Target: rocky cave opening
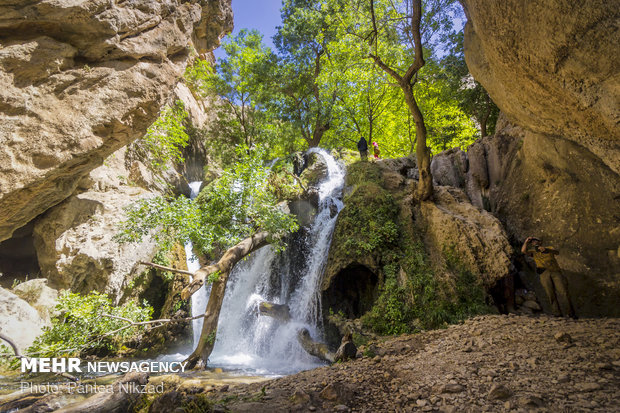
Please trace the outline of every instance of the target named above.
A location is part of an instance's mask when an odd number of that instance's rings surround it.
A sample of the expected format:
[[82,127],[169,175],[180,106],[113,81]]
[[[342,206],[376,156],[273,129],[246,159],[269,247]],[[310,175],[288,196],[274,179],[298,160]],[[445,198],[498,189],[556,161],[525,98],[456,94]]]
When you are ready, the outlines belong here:
[[34,244],[33,233],[34,224],[32,220],[31,222],[16,230],[11,238],[5,240],[0,243],[0,285],[4,288],[11,288],[16,281],[20,282],[39,277],[40,269]]
[[329,286],[322,294],[322,301],[324,320],[324,337],[327,343],[336,349],[340,343],[341,335],[337,326],[330,321],[328,315],[333,314],[343,316],[348,319],[355,319],[360,317],[371,309],[378,295],[378,287],[379,277],[374,272],[364,265],[358,264],[352,264],[340,270],[333,278]]
[[329,312],[342,315],[347,318],[352,319],[358,318],[371,309],[378,293],[377,285],[379,280],[378,276],[366,266],[357,264],[352,264],[339,271],[333,278],[328,289],[323,292],[323,304],[325,309]]

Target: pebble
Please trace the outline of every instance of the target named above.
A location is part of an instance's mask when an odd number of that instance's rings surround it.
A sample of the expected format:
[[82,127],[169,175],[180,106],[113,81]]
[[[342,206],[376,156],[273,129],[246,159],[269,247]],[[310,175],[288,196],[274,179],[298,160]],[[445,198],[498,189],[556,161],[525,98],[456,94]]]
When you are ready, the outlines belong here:
[[[498,412],[525,413],[539,409],[552,412],[593,410],[603,412],[617,410],[617,390],[620,386],[620,333],[620,319],[592,319],[568,320],[542,315],[532,317],[515,315],[505,316],[492,315],[478,318],[445,329],[387,339],[375,344],[378,356],[350,361],[335,368],[316,369],[271,381],[269,387],[273,400],[259,402],[266,406],[278,406],[274,411],[299,411],[292,399],[296,389],[301,389],[314,401],[330,382],[337,387],[332,401],[325,398],[313,410],[306,404],[308,411],[332,411],[338,406],[347,406],[341,411],[378,412],[438,411],[447,413],[462,412]],[[251,384],[247,395],[256,394],[258,384]],[[214,392],[213,397],[223,399],[228,394]],[[246,385],[235,385],[235,394]],[[234,412],[235,401],[226,404]],[[561,350],[570,344],[573,348]]]
[[577,386],[579,389],[585,392],[589,392],[601,389],[601,385],[595,382],[589,382],[587,383],[582,383]]
[[505,386],[500,384],[497,384],[493,386],[492,385],[491,389],[488,394],[487,398],[490,400],[505,400],[509,398],[513,395],[512,391]]
[[465,390],[465,387],[459,384],[454,384],[451,383],[444,385],[441,390],[440,393],[459,393]]
[[557,381],[557,382],[561,384],[562,383],[566,383],[570,381],[570,379],[568,375],[566,374],[562,374],[558,376]]
[[572,338],[569,333],[563,332],[557,332],[554,336],[554,337],[556,341],[561,343],[565,343],[569,344],[573,342]]

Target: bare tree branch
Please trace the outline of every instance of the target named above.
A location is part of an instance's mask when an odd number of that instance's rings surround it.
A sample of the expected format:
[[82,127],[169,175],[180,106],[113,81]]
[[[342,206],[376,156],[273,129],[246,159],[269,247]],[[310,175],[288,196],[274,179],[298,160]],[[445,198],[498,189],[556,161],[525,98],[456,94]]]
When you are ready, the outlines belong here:
[[[30,357],[29,357],[22,355],[17,346],[10,338],[1,332],[0,333],[0,339],[4,341],[9,344],[12,348],[15,354],[15,357],[19,359],[26,358],[24,359],[30,360]],[[64,373],[56,373],[59,375],[73,381],[78,381],[78,378],[70,374],[66,373],[62,372]]]
[[179,273],[192,276],[194,275],[194,273],[189,271],[174,268],[161,265],[150,262],[144,261],[140,261],[139,263],[143,265],[149,266],[155,268],[166,271]]

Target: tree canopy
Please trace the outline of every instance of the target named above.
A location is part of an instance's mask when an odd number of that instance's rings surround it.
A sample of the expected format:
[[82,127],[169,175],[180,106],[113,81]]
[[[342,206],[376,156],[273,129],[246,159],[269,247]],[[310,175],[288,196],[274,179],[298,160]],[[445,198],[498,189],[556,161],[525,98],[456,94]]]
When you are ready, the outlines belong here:
[[[215,97],[220,101],[217,121],[207,135],[216,157],[234,159],[233,145],[260,146],[267,148],[266,156],[272,158],[312,146],[354,148],[360,137],[379,143],[383,156],[394,157],[414,154],[417,133],[413,118],[396,80],[378,66],[371,56],[379,57],[385,65],[404,75],[415,57],[415,43],[411,28],[411,0],[284,0],[281,9],[282,23],[274,37],[275,51],[265,45],[261,34],[256,31],[241,30],[236,36],[225,39],[223,45],[225,56],[211,69],[199,60],[188,71],[188,84],[197,84],[201,94]],[[462,52],[462,28],[458,24],[465,16],[455,0],[423,0],[421,4],[420,39],[424,62],[411,79],[414,98],[425,121],[427,144],[433,154],[457,146],[464,148],[493,127],[497,111],[479,83],[472,87]],[[203,71],[196,77],[197,67]]]
[[272,241],[277,244],[281,236],[298,228],[295,218],[280,207],[276,195],[281,189],[274,186],[273,181],[268,179],[271,171],[262,160],[263,156],[261,150],[251,150],[240,146],[237,150],[237,161],[234,167],[224,170],[221,176],[203,188],[197,198],[193,201],[184,196],[172,197],[164,197],[160,196],[142,200],[132,205],[127,211],[127,218],[121,225],[121,230],[117,238],[121,242],[138,242],[146,236],[152,236],[164,250],[177,243],[185,243],[191,241],[196,251],[206,256],[211,256],[227,249],[244,239],[262,231],[269,232]]

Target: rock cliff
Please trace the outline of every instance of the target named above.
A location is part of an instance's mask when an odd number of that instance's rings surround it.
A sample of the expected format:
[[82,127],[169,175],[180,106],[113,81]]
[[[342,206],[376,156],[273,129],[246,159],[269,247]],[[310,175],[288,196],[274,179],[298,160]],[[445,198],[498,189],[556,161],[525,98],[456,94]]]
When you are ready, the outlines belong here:
[[529,235],[536,235],[560,250],[558,262],[569,277],[569,287],[580,315],[619,315],[617,303],[620,292],[620,109],[620,32],[617,23],[620,12],[616,4],[600,0],[579,3],[561,0],[534,2],[515,0],[491,3],[478,0],[462,0],[468,20],[465,29],[465,57],[471,73],[487,90],[502,111],[504,119],[499,120],[495,135],[478,141],[465,152],[454,150],[436,156],[433,161],[433,175],[438,184],[463,187],[474,204],[491,211],[501,219],[514,245],[518,246]]
[[68,197],[75,191],[81,178],[100,165],[106,157],[142,135],[156,118],[163,103],[167,101],[185,67],[192,48],[202,53],[212,50],[218,43],[221,35],[232,28],[232,13],[229,0],[187,1],[180,0],[115,2],[96,0],[45,0],[36,2],[21,0],[0,6],[0,99],[0,241],[9,238],[15,230]]
[[465,57],[471,73],[484,87],[511,122],[537,134],[571,140],[589,151],[617,174],[620,173],[620,72],[620,31],[617,24],[620,14],[617,3],[604,0],[583,1],[549,0],[534,2],[523,0],[511,0],[490,3],[482,0],[461,0],[468,19],[465,29]]

